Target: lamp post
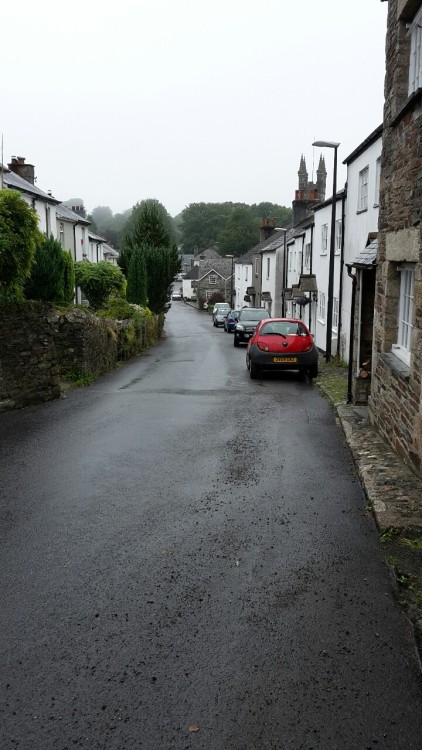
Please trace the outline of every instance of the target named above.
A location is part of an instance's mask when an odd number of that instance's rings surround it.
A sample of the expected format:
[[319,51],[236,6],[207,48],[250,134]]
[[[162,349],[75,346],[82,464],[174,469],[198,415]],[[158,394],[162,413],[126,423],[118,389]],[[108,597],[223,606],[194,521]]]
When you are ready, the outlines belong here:
[[337,150],[340,144],[336,142],[326,141],[315,141],[312,145],[317,147],[334,149],[333,182],[332,205],[330,242],[329,268],[328,289],[327,319],[326,342],[326,347],[325,358],[327,362],[331,359],[332,335],[333,302],[334,280],[334,268],[335,246],[335,232],[336,210],[337,174]]
[[234,255],[229,254],[224,256],[227,258],[231,258],[231,275],[230,296],[230,306],[232,310],[233,308],[233,291],[234,279],[233,275],[234,263]]

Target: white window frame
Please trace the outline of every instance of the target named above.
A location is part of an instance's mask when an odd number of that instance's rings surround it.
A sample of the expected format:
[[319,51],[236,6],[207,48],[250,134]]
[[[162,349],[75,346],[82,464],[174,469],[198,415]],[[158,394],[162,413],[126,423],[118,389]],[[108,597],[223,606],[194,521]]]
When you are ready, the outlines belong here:
[[408,33],[410,40],[409,78],[408,92],[409,96],[420,88],[422,87],[422,7],[421,7],[414,18],[410,25]]
[[215,291],[213,290],[206,290],[205,295],[206,293],[206,299],[209,300],[215,293]]
[[311,249],[311,243],[307,243],[305,244],[304,263],[304,268],[306,268],[310,269]]
[[288,268],[289,272],[292,271],[292,253],[293,247],[290,247],[288,250]]
[[414,294],[415,264],[403,264],[398,267],[400,275],[400,291],[398,311],[398,324],[397,343],[392,346],[392,352],[402,361],[410,367],[410,357],[412,341],[412,333],[414,325]]
[[270,257],[267,257],[266,272],[266,279],[268,280],[270,277],[271,259]]
[[333,300],[332,322],[332,329],[336,331],[338,330],[339,310],[339,299],[334,297]]
[[59,241],[62,248],[63,250],[65,242],[64,235],[64,224],[63,222],[59,222]]
[[369,167],[368,165],[359,172],[359,184],[358,205],[357,212],[366,211],[368,208],[368,191],[369,171]]
[[237,266],[237,280],[240,280],[241,274],[241,268],[239,263]]
[[321,252],[322,256],[327,254],[328,246],[328,223],[326,223],[321,226]]
[[342,239],[342,219],[337,219],[335,225],[335,254],[339,255],[341,251]]
[[258,277],[259,273],[259,258],[255,258],[255,277]]
[[248,281],[248,267],[249,266],[245,265],[245,273],[244,280],[247,281]]
[[325,293],[321,292],[318,292],[318,320],[323,323],[325,324],[326,306],[325,297]]
[[375,188],[374,203],[374,207],[379,207],[380,187],[381,165],[381,157],[378,157],[376,161],[375,170]]
[[208,280],[208,282],[210,286],[218,284],[217,283],[217,275],[215,274],[210,274]]

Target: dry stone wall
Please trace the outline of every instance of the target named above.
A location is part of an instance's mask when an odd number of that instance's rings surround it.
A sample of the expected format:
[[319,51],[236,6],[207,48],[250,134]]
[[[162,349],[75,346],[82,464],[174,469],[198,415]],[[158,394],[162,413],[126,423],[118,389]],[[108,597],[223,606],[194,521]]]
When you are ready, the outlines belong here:
[[126,360],[155,344],[162,332],[164,316],[152,317],[141,325],[129,320],[119,321],[98,317],[87,311],[75,308],[63,313],[55,311],[52,305],[28,301],[17,305],[5,304],[0,305],[0,411],[22,407],[50,400],[59,397],[61,392],[60,381],[66,378],[76,379],[80,376],[97,377],[113,369],[119,361]]

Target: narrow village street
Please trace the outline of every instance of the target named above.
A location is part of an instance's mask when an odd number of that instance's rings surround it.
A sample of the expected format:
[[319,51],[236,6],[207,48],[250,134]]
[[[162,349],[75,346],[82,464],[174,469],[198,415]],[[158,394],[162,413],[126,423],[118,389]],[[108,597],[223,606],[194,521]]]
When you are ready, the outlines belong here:
[[233,347],[233,336],[213,327],[209,316],[180,302],[172,302],[161,343],[87,388],[70,390],[65,399],[0,415],[1,694],[0,750],[135,750],[421,750],[422,726],[420,670],[410,626],[396,605],[388,573],[380,554],[378,536],[347,447],[329,405],[309,381],[289,373],[251,381],[245,366],[245,347]]

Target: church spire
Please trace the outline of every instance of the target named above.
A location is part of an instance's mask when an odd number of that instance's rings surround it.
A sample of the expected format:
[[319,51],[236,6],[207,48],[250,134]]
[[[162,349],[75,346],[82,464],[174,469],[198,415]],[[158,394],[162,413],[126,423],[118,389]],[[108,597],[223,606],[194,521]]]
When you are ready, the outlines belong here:
[[306,190],[308,183],[308,173],[306,167],[306,163],[303,153],[301,156],[300,165],[298,173],[299,181],[299,185],[298,183],[299,190]]
[[317,188],[320,200],[325,201],[327,172],[325,164],[325,159],[321,154],[319,164],[317,171]]

